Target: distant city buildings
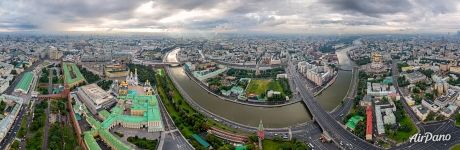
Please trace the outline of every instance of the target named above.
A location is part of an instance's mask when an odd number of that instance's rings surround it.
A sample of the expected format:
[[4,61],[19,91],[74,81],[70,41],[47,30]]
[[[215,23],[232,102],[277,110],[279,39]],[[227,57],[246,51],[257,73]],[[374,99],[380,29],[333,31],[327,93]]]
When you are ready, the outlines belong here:
[[105,65],[104,70],[104,75],[109,78],[114,78],[125,77],[129,75],[129,69],[126,65],[120,64],[112,64],[110,65]]
[[50,46],[48,50],[49,56],[50,59],[55,60],[60,60],[63,55],[63,52],[58,50],[56,47],[52,46]]

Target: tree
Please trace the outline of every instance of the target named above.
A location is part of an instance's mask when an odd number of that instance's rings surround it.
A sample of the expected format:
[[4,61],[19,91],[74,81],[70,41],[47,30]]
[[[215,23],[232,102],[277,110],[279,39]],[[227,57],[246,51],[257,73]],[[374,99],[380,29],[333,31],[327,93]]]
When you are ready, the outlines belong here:
[[456,125],[459,126],[460,126],[460,113],[457,113],[456,118]]
[[427,121],[431,121],[435,119],[436,115],[434,112],[430,112],[427,116],[426,119]]
[[6,107],[6,103],[4,101],[0,101],[0,114],[4,114],[3,113]]
[[435,99],[434,98],[434,95],[431,93],[425,93],[425,98],[431,100]]
[[420,72],[429,78],[431,78],[431,77],[434,72],[433,70],[429,69],[423,69],[421,70],[420,71]]

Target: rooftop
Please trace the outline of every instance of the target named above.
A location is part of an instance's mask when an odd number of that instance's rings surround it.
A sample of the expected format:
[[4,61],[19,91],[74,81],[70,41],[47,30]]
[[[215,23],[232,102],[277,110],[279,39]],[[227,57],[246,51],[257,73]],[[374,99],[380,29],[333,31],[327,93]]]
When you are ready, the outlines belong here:
[[353,130],[355,129],[357,124],[358,124],[358,122],[363,120],[365,118],[362,116],[357,115],[352,117],[351,117],[346,124],[347,127]]
[[82,89],[84,93],[89,96],[92,101],[97,105],[99,105],[107,101],[109,101],[113,99],[114,97],[110,94],[95,84],[91,84],[80,87],[81,91]]
[[30,72],[26,72],[23,76],[19,83],[16,85],[15,90],[23,90],[21,91],[25,92],[29,91],[30,85],[33,79],[33,74]]
[[76,65],[77,64],[71,63],[63,63],[62,68],[63,68],[65,83],[67,84],[71,84],[77,82],[81,80],[85,80],[83,76],[80,71]]

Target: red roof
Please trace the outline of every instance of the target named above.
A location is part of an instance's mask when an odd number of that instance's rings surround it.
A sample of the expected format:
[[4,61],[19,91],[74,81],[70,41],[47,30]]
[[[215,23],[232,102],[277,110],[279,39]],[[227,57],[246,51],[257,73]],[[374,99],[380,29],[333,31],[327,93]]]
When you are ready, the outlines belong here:
[[366,120],[367,124],[366,122],[366,134],[368,135],[372,135],[372,130],[373,132],[372,127],[373,127],[372,124],[372,107],[370,106],[368,106],[366,110],[367,119]]

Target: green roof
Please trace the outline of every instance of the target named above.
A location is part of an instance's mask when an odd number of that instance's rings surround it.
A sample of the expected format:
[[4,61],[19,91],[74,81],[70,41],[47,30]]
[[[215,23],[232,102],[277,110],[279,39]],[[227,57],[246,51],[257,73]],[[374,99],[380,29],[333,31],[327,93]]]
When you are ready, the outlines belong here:
[[23,76],[19,83],[17,84],[15,89],[19,89],[24,91],[25,92],[29,91],[30,85],[33,79],[33,74],[30,72],[26,72]]
[[[71,63],[63,63],[63,67],[64,77],[65,81],[63,81],[67,84],[71,84],[82,80],[85,80],[83,76],[80,71],[76,65],[77,64]],[[74,75],[75,73],[75,78],[72,78],[71,71]]]
[[196,134],[193,134],[192,137],[200,144],[204,147],[206,148],[210,146],[210,144],[202,138]]
[[[113,147],[118,150],[131,149],[130,147],[126,145],[113,135],[109,132],[109,128],[113,123],[118,121],[132,123],[137,123],[153,121],[161,121],[160,113],[158,103],[156,96],[152,95],[139,95],[129,94],[126,96],[119,96],[118,98],[121,100],[131,100],[132,103],[131,108],[133,110],[141,110],[145,111],[143,116],[139,116],[123,115],[123,109],[118,105],[112,108],[110,114],[107,110],[103,110],[98,113],[105,119],[102,123],[97,120],[91,116],[86,117],[87,122],[93,127],[92,131],[98,133],[104,140],[106,142]],[[85,109],[86,113],[90,114],[89,110]],[[89,138],[87,142],[92,142]],[[85,141],[86,143],[86,136]]]
[[246,146],[242,145],[241,146],[237,146],[236,145],[235,150],[246,150],[248,148]]
[[99,129],[101,127],[101,123],[91,116],[87,116],[86,119],[91,126],[96,129]]
[[356,115],[356,116],[351,117],[346,124],[347,127],[353,130],[355,129],[357,124],[358,124],[358,122],[363,120],[364,118],[365,117],[361,116]]
[[106,110],[105,109],[99,112],[99,114],[104,118],[102,119],[107,119],[110,115],[110,113]]
[[103,129],[105,130],[100,130],[99,132],[101,137],[107,140],[105,141],[109,143],[108,144],[113,146],[118,150],[127,150],[131,149],[130,147],[126,145],[112,134],[107,130],[109,129]]
[[391,77],[387,77],[382,81],[383,83],[389,85],[387,84],[392,84],[393,82],[393,81]]
[[[159,108],[158,103],[157,97],[153,95],[131,95],[129,94],[125,96],[119,96],[118,98],[122,100],[131,100],[132,104],[131,106],[131,110],[141,110],[145,111],[144,115],[145,121],[161,121],[161,116]],[[129,118],[124,118],[127,120],[129,120]],[[138,119],[134,119],[133,121],[137,120]]]
[[98,144],[96,140],[94,138],[94,136],[93,136],[91,131],[87,131],[85,132],[84,133],[84,139],[85,143],[89,150],[101,150],[101,149]]

